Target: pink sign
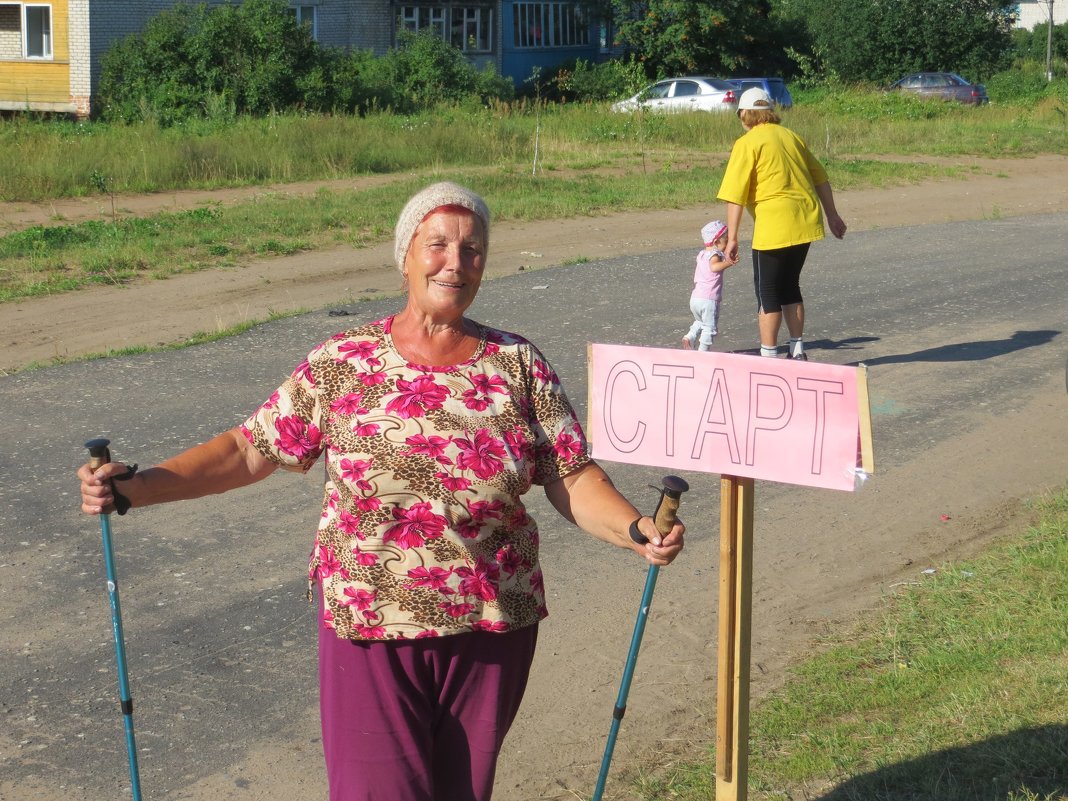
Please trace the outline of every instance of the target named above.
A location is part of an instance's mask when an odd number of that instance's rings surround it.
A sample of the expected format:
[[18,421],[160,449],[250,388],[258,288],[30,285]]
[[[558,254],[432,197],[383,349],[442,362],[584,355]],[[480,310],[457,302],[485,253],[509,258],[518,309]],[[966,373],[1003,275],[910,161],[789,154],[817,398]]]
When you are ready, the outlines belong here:
[[[861,421],[867,421],[866,383],[862,368],[734,354],[594,344],[590,346],[590,399],[588,432],[596,459],[752,478],[849,491],[855,488],[860,460]],[[865,406],[861,413],[858,386]]]

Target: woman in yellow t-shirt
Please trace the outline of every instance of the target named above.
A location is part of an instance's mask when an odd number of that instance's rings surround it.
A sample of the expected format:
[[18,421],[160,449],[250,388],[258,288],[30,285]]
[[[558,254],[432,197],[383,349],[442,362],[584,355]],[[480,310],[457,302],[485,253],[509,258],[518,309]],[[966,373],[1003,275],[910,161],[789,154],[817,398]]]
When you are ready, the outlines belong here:
[[841,239],[848,228],[837,212],[827,173],[799,136],[780,125],[781,119],[773,108],[772,99],[764,89],[754,88],[745,91],[739,99],[738,114],[746,133],[735,142],[717,198],[727,203],[728,240],[725,253],[730,260],[738,260],[738,236],[743,207],[747,208],[754,219],[753,252],[754,283],[758,304],[758,321],[762,356],[777,357],[779,332],[784,318],[790,335],[788,358],[807,360],[802,342],[805,314],[799,279],[811,242],[824,237],[823,215],[834,237]]

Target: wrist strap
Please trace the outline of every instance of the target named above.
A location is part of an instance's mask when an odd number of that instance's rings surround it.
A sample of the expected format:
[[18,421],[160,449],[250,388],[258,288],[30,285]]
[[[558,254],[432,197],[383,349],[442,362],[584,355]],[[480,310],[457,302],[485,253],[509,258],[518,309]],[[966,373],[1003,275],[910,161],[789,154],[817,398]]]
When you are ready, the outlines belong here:
[[117,481],[126,481],[132,478],[136,473],[138,469],[138,464],[126,465],[127,469],[125,473],[112,477],[110,482],[113,498],[113,505],[117,514],[121,516],[125,514],[131,507],[131,503],[128,498],[119,492],[115,483]]
[[630,524],[629,531],[630,538],[636,543],[640,545],[648,543],[648,538],[643,535],[638,528],[638,524],[642,518],[642,516],[640,516]]

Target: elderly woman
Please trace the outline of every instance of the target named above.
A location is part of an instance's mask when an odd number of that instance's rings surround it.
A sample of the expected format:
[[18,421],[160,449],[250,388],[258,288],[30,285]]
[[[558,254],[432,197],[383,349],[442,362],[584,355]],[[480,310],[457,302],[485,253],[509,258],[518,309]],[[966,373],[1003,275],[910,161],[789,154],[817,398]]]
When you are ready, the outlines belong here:
[[[410,198],[396,225],[395,257],[407,287],[407,305],[395,315],[344,332],[317,346],[273,395],[242,424],[147,470],[125,477],[126,467],[116,463],[79,470],[83,512],[98,514],[219,493],[264,479],[280,467],[305,473],[325,453],[326,482],[309,575],[319,594],[320,709],[331,801],[382,798],[390,801],[490,799],[499,749],[520,704],[533,656],[539,621],[547,615],[537,528],[520,497],[537,483],[560,514],[593,535],[657,565],[669,564],[684,546],[681,523],[664,536],[621,495],[589,454],[581,427],[551,365],[533,344],[520,336],[484,326],[464,316],[480,287],[489,243],[490,213],[480,196],[454,183],[436,183]],[[638,546],[627,533],[634,520],[649,542]]]
[[746,132],[734,144],[717,197],[727,203],[728,240],[725,252],[730,260],[738,260],[738,236],[743,207],[747,207],[754,220],[752,251],[761,356],[778,356],[778,335],[784,319],[790,335],[787,358],[807,360],[803,344],[805,310],[799,280],[811,242],[824,238],[823,210],[832,234],[841,240],[848,228],[837,212],[827,173],[799,136],[782,126],[770,95],[761,88],[750,88],[739,97],[738,115]]

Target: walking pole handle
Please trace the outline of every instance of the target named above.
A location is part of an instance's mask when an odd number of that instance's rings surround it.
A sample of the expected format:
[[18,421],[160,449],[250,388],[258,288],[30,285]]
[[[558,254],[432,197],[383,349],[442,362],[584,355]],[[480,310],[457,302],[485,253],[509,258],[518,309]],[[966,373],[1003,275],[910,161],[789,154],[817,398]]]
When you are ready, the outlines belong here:
[[[670,533],[675,524],[682,494],[690,489],[688,483],[680,477],[669,474],[662,479],[661,495],[653,515],[654,523],[660,534],[665,536]],[[644,544],[649,541],[638,529],[636,520],[631,526],[629,531],[631,539],[638,544]]]
[[110,463],[110,453],[108,448],[110,441],[105,438],[97,438],[86,442],[85,446],[89,451],[90,458],[89,463],[91,469],[95,470],[105,464]]

